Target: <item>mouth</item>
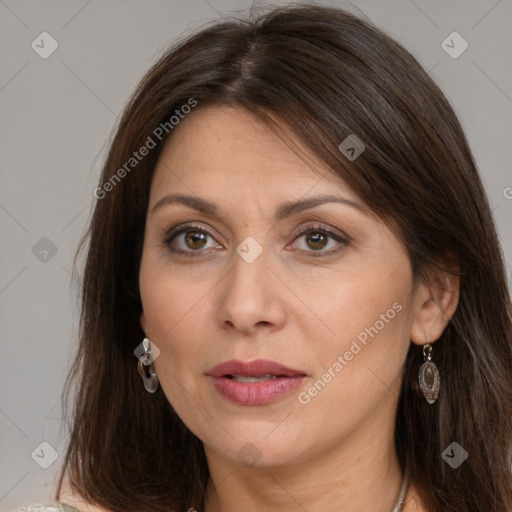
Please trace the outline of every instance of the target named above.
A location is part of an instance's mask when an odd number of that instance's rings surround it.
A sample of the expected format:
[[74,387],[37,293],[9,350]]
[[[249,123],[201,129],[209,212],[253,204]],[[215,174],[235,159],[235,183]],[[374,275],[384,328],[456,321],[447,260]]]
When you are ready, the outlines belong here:
[[270,379],[302,376],[306,376],[305,372],[291,368],[271,360],[259,359],[251,361],[236,360],[234,359],[219,364],[213,367],[207,374],[213,377],[224,377],[236,380],[247,378],[266,379]]
[[227,378],[236,381],[236,382],[249,383],[259,382],[276,379],[280,377],[286,377],[279,375],[279,376],[268,374],[261,376],[256,377],[256,376],[245,375],[239,374],[233,375],[223,375]]
[[293,369],[272,361],[260,359],[248,362],[237,360],[233,360],[222,363],[214,367],[207,374],[212,380],[216,390],[225,398],[231,402],[240,405],[263,405],[274,401],[294,391],[304,380],[308,375],[304,372]]

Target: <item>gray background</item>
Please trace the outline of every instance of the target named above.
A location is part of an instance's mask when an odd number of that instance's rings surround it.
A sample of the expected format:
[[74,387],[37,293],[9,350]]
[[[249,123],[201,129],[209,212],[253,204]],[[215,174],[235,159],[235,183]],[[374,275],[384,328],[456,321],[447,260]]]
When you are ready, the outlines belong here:
[[[2,354],[0,380],[0,510],[5,511],[27,502],[51,501],[54,483],[66,439],[59,437],[60,393],[77,342],[76,329],[78,318],[77,283],[71,278],[72,260],[78,241],[88,221],[94,201],[92,191],[96,186],[107,140],[117,116],[142,75],[168,43],[211,20],[252,6],[249,0],[125,1],[30,1],[0,0],[0,93],[1,167],[0,218],[1,232],[0,301]],[[512,45],[512,2],[508,0],[434,0],[358,0],[323,2],[361,12],[412,52],[445,92],[463,123],[486,187],[498,226],[506,259],[512,262],[512,174],[510,170],[512,139],[512,60],[510,56]],[[58,42],[58,48],[47,60],[40,57],[30,45],[45,30]],[[451,32],[458,31],[470,46],[455,60],[440,45]],[[38,446],[46,440],[60,455],[47,470],[37,463],[49,463],[51,448]],[[52,255],[51,244],[58,250]]]

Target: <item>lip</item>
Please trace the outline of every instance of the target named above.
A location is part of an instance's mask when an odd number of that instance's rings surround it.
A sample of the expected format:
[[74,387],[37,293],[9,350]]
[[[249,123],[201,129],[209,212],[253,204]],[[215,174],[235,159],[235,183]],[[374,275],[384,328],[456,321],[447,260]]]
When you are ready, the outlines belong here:
[[[232,360],[221,363],[212,368],[207,375],[211,378],[216,389],[222,396],[235,403],[242,405],[261,405],[273,402],[295,390],[307,376],[305,372],[287,367],[279,363],[263,359],[257,359],[252,361]],[[228,377],[235,374],[258,377],[269,374],[277,377],[274,379],[251,383],[238,382]]]
[[240,374],[246,376],[262,376],[268,374],[287,377],[306,376],[305,372],[287,367],[279,363],[270,360],[262,359],[258,359],[251,361],[246,361],[233,359],[219,364],[213,367],[207,374],[213,377],[222,377],[228,375]]

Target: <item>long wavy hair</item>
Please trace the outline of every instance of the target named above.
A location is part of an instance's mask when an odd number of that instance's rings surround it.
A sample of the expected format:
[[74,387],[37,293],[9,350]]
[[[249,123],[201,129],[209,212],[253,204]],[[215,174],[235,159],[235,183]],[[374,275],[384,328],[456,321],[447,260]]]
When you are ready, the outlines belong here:
[[[512,316],[504,262],[488,201],[463,130],[443,93],[409,52],[373,25],[343,10],[306,4],[275,8],[252,19],[234,17],[218,21],[175,43],[147,72],[129,101],[118,123],[104,164],[91,222],[76,253],[87,250],[82,282],[79,345],[62,397],[65,414],[72,389],[73,411],[69,420],[70,437],[56,492],[58,499],[66,476],[71,489],[89,502],[110,510],[126,512],[157,512],[202,510],[209,473],[202,443],[182,422],[160,388],[153,396],[145,391],[138,373],[134,350],[144,336],[138,320],[142,310],[138,279],[151,179],[160,150],[172,133],[171,116],[186,112],[192,98],[198,110],[205,105],[231,105],[251,111],[277,132],[276,118],[286,123],[300,140],[352,188],[378,216],[396,228],[396,232],[408,253],[415,278],[427,279],[426,270],[434,265],[444,272],[452,271],[440,261],[449,251],[459,263],[460,293],[458,308],[435,347],[435,360],[443,380],[439,401],[430,406],[418,391],[417,377],[422,358],[419,346],[411,344],[406,360],[396,419],[395,444],[402,471],[407,469],[428,512],[507,512],[512,502]],[[365,151],[351,163],[340,151],[338,145],[351,133],[366,143]],[[454,441],[469,453],[467,460],[454,470],[440,455]],[[145,157],[126,166],[135,151],[147,144],[149,136],[156,144]],[[163,122],[168,130],[154,132]]]

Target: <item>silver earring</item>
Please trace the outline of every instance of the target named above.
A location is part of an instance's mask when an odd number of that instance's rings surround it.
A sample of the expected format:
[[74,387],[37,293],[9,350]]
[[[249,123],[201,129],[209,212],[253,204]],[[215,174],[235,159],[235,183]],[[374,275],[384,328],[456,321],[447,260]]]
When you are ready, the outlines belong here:
[[420,386],[426,400],[430,404],[434,404],[438,397],[440,386],[440,376],[436,365],[432,361],[432,346],[426,343],[423,347],[423,351],[424,363],[420,368],[418,377]]
[[142,344],[144,349],[144,353],[141,356],[138,361],[138,371],[142,378],[145,388],[148,392],[153,393],[158,389],[159,382],[154,366],[152,362],[151,343],[149,338],[144,338]]

